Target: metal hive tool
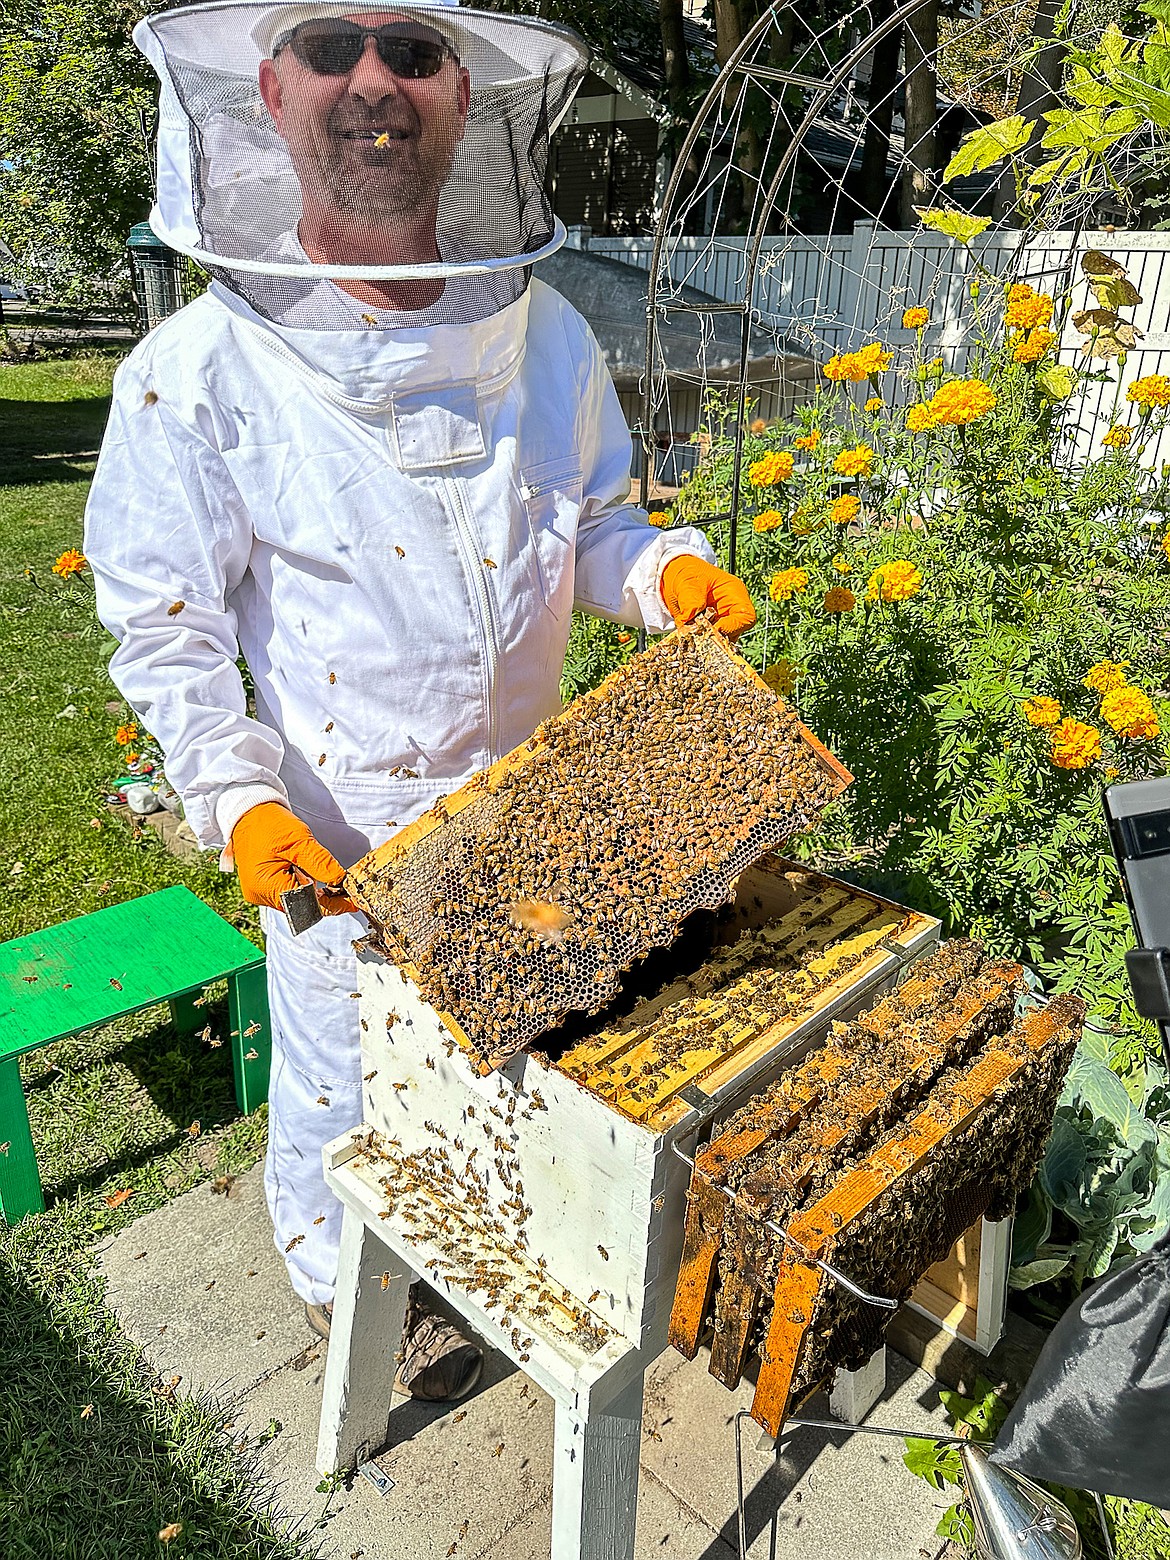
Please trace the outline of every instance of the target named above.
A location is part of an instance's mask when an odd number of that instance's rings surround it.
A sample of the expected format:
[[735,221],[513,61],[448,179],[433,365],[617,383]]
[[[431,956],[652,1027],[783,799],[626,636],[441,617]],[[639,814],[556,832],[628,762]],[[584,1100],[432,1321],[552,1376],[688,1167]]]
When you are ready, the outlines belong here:
[[729,1386],[737,1384],[753,1347],[762,1360],[752,1414],[774,1436],[788,1413],[838,1367],[857,1368],[880,1347],[892,1310],[874,1308],[846,1290],[821,1264],[829,1263],[875,1294],[903,1301],[929,1267],[982,1215],[1004,1218],[1035,1166],[1050,1127],[1055,1101],[1083,1021],[1083,1004],[1067,996],[1016,1020],[1020,967],[985,963],[975,945],[959,943],[925,960],[904,986],[854,1023],[840,1026],[824,1047],[737,1113],[696,1161],[689,1200],[680,1277],[671,1320],[671,1342],[692,1358],[705,1325],[714,1322],[711,1371]]
[[808,825],[852,778],[720,635],[701,623],[661,639],[537,731],[536,735],[350,869],[345,889],[378,929],[386,953],[403,968],[485,1067],[494,1067],[556,1026],[570,1011],[597,1012],[617,993],[622,972],[654,948],[668,945],[689,913],[726,902],[733,881],[750,864]]

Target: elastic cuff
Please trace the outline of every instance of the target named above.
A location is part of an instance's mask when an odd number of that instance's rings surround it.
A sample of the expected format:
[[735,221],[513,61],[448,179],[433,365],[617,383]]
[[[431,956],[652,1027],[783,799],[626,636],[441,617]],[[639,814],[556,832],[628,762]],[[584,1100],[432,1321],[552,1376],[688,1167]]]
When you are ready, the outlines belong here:
[[654,571],[650,578],[637,579],[634,583],[638,595],[645,629],[652,633],[664,633],[675,627],[673,619],[666,606],[662,591],[662,578],[668,563],[678,556],[695,556],[713,565],[717,563],[715,554],[704,536],[697,529],[688,527],[662,536],[656,558],[647,560]]
[[284,791],[270,784],[259,782],[228,786],[219,795],[215,804],[216,823],[225,842],[229,842],[233,831],[240,818],[255,806],[269,802],[276,802],[288,808],[288,800]]

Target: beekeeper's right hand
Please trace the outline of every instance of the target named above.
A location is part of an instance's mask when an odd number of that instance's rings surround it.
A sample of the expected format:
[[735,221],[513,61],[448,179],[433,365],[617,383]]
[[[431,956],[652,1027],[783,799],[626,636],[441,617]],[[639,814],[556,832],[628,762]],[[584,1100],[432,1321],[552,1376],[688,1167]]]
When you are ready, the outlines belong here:
[[[338,886],[345,873],[339,862],[319,844],[307,826],[280,802],[263,802],[242,814],[231,833],[232,852],[243,896],[249,903],[281,909],[280,894],[311,881],[329,887]],[[356,911],[356,906],[344,895],[317,892],[323,914],[335,914]]]

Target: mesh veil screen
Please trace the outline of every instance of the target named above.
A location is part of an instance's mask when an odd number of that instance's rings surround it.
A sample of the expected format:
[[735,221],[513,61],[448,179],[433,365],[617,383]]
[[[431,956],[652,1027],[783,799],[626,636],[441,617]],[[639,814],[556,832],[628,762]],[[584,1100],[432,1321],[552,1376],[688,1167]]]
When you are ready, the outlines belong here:
[[799,722],[716,633],[705,628],[678,632],[654,645],[538,731],[532,743],[487,771],[429,817],[355,866],[347,880],[354,898],[382,928],[391,956],[414,967],[425,997],[454,1018],[481,1055],[494,1063],[534,1041],[574,1010],[596,1012],[617,993],[622,971],[653,948],[671,943],[685,915],[726,901],[732,881],[746,866],[809,824],[848,779]]
[[[525,288],[530,261],[556,245],[559,234],[544,187],[549,139],[583,78],[584,50],[572,35],[540,23],[437,4],[301,3],[215,4],[177,8],[141,22],[134,35],[162,78],[158,201],[151,221],[164,239],[197,258],[268,317],[302,328],[361,328],[361,323],[429,325],[484,317],[515,300]],[[370,284],[390,277],[397,285],[357,299],[332,284],[339,278]],[[360,38],[354,24],[385,36]]]

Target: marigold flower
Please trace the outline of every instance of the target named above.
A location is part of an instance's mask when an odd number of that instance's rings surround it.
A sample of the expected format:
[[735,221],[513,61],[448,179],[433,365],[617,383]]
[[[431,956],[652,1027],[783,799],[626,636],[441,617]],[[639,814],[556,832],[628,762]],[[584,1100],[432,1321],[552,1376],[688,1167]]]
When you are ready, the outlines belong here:
[[923,583],[923,576],[918,568],[909,560],[896,560],[877,567],[872,573],[867,584],[867,599],[892,603],[898,603],[909,599],[918,593]]
[[929,321],[929,310],[922,306],[915,306],[904,311],[902,318],[902,327],[911,330],[918,330],[924,327]]
[[1100,757],[1102,751],[1100,733],[1093,727],[1071,718],[1065,718],[1051,729],[1051,760],[1055,766],[1065,769],[1083,769]]
[[955,379],[943,384],[935,393],[930,404],[936,422],[958,426],[965,426],[985,416],[996,404],[996,395],[985,382],[977,378],[967,379]]
[[784,516],[782,512],[774,509],[770,509],[759,512],[754,518],[753,523],[754,530],[761,534],[775,529],[784,523]]
[[835,459],[833,469],[839,474],[846,476],[868,477],[871,473],[874,457],[874,450],[866,445],[860,445],[852,449],[843,451]]
[[1170,530],[1163,536],[1161,545],[1169,561],[1170,559]]
[[84,554],[76,549],[70,548],[61,554],[52,566],[52,572],[64,579],[80,573],[87,567],[87,560]]
[[769,453],[751,465],[748,471],[748,480],[751,485],[759,487],[775,485],[791,478],[794,468],[793,456],[787,451]]
[[834,500],[830,507],[829,516],[831,523],[838,525],[848,525],[856,519],[860,511],[861,506],[859,497],[854,494],[845,494]]
[[1136,403],[1143,412],[1147,412],[1155,407],[1165,407],[1170,405],[1170,376],[1159,374],[1152,374],[1135,379],[1127,388],[1127,397],[1131,402]]
[[140,759],[142,755],[136,751],[126,751],[123,755],[123,760],[127,766],[131,766],[137,763]]
[[1111,690],[1104,695],[1101,705],[1101,716],[1119,736],[1132,740],[1149,740],[1159,735],[1160,726],[1155,707],[1142,689],[1131,686],[1123,686]]
[[774,574],[770,583],[770,597],[775,602],[784,602],[790,600],[794,594],[801,593],[807,589],[809,577],[806,568],[792,567]]
[[842,574],[847,574],[852,572],[852,563],[848,560],[844,554],[838,553],[831,559],[831,567],[838,572]]
[[767,428],[767,422],[761,417],[757,417],[750,422],[749,427],[749,432],[753,435],[758,436],[763,434]]
[[909,408],[906,415],[906,429],[912,433],[917,433],[929,430],[938,425],[938,420],[932,407],[929,403],[917,403]]
[[1029,284],[1014,284],[1008,288],[1005,321],[1006,326],[1011,329],[1030,330],[1038,326],[1047,326],[1052,316],[1054,304],[1051,296],[1037,293]]
[[1013,347],[1012,356],[1015,362],[1021,364],[1034,364],[1045,356],[1057,339],[1057,333],[1044,327],[1036,327],[1018,339]]
[[876,376],[887,369],[892,361],[893,353],[884,349],[879,341],[868,344],[855,353],[835,354],[823,368],[825,376],[835,382],[847,381],[857,383]]
[[1056,699],[1044,696],[1039,696],[1024,701],[1019,708],[1023,716],[1031,725],[1043,728],[1053,728],[1060,722],[1063,713],[1060,704]]
[[827,614],[840,614],[853,611],[856,605],[856,598],[853,592],[842,586],[834,586],[825,593],[823,600],[823,611]]
[[1133,431],[1127,426],[1120,423],[1111,427],[1102,438],[1102,444],[1107,447],[1118,449],[1127,448],[1132,441]]
[[1082,681],[1083,686],[1102,695],[1128,686],[1128,680],[1125,674],[1127,668],[1132,664],[1128,661],[1118,662],[1104,659],[1091,667]]
[[883,409],[884,403],[880,396],[874,396],[867,400],[864,407],[865,412],[875,415]]
[[793,441],[795,449],[805,452],[814,452],[819,446],[822,440],[822,435],[819,429],[813,429],[806,435],[796,437]]
[[884,349],[880,342],[870,342],[853,355],[857,363],[864,371],[864,377],[873,378],[888,369],[893,359],[893,352]]
[[787,658],[782,658],[763,672],[762,677],[767,686],[782,697],[792,694],[796,678],[795,668]]
[[115,741],[117,745],[125,747],[131,745],[138,739],[139,729],[136,723],[129,723],[118,726],[115,736]]

